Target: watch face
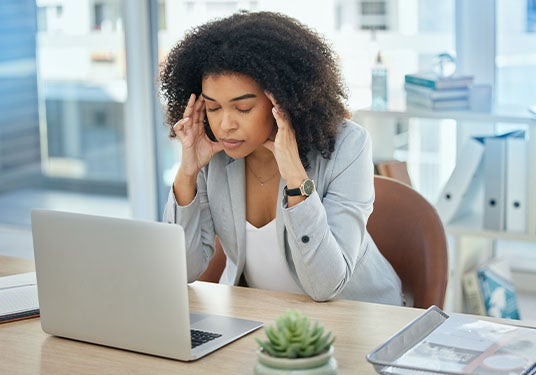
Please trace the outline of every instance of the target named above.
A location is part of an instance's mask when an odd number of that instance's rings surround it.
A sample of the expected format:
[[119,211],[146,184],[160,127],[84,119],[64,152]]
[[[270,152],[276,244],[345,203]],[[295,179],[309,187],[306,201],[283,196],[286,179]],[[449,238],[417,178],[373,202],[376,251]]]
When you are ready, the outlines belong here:
[[314,181],[309,179],[307,179],[303,184],[303,190],[305,194],[306,195],[308,196],[313,193],[313,192],[315,188]]

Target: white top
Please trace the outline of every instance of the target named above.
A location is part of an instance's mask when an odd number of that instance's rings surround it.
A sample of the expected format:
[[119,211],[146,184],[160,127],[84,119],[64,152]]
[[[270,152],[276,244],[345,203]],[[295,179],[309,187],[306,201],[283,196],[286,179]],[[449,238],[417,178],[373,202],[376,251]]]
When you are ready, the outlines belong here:
[[259,229],[246,221],[246,259],[244,271],[244,275],[248,286],[263,289],[296,293],[304,293],[294,280],[290,272],[284,253],[279,247],[277,242],[276,225],[275,219]]

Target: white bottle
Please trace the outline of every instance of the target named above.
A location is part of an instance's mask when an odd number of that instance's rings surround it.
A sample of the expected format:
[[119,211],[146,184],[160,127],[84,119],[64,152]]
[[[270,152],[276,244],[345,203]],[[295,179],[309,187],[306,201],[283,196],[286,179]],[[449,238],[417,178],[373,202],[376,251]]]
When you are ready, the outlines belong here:
[[371,84],[371,88],[372,98],[371,108],[375,110],[386,110],[388,101],[387,90],[387,68],[383,64],[382,57],[379,51],[376,56],[375,63],[372,68]]

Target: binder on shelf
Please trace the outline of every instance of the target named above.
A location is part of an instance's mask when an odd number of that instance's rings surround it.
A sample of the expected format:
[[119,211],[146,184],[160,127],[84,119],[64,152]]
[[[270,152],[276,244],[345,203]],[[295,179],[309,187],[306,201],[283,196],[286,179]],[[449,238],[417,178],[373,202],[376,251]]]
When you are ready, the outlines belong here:
[[524,137],[524,132],[520,132],[518,136],[514,135],[506,139],[506,204],[506,213],[505,230],[512,232],[526,232],[528,219],[528,162],[527,143]]
[[506,181],[506,138],[502,136],[486,137],[484,141],[485,148],[484,157],[484,173],[485,177],[484,190],[484,200],[483,227],[487,229],[500,231],[505,229],[505,215]]
[[[482,137],[478,139],[483,141],[485,146],[484,159],[484,172],[485,176],[484,197],[484,207],[483,228],[493,230],[506,230],[507,202],[507,186],[508,145],[511,140],[516,139],[524,139],[524,131],[520,130],[510,132],[493,136]],[[526,181],[515,179],[511,181],[513,190],[515,185],[524,185],[526,189],[529,184],[526,182],[528,170],[526,167],[515,172],[514,178],[522,178]],[[517,159],[522,156],[517,155],[517,150],[512,150]],[[527,163],[526,157],[522,163]],[[515,143],[512,147],[516,148]]]
[[465,141],[461,151],[460,158],[464,163],[457,163],[452,173],[444,186],[435,206],[440,217],[445,224],[449,223],[454,219],[463,215],[473,207],[482,188],[483,176],[481,165],[484,151],[484,145],[482,139],[470,138]]

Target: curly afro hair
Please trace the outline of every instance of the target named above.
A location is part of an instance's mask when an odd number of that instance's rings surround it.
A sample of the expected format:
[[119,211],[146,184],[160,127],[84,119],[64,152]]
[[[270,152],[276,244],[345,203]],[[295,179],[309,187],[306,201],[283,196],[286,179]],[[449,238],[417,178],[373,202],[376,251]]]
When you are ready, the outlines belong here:
[[347,97],[337,62],[330,47],[321,36],[291,17],[273,12],[246,12],[242,11],[226,18],[214,20],[193,29],[170,51],[160,73],[161,92],[167,103],[167,124],[170,128],[170,136],[175,137],[173,126],[182,116],[191,93],[200,94],[202,80],[205,76],[213,74],[240,73],[248,76],[255,80],[261,88],[272,93],[280,106],[290,119],[295,131],[301,160],[305,167],[310,166],[306,155],[313,149],[318,150],[324,158],[329,158],[333,150],[339,125],[348,113],[344,104]]

